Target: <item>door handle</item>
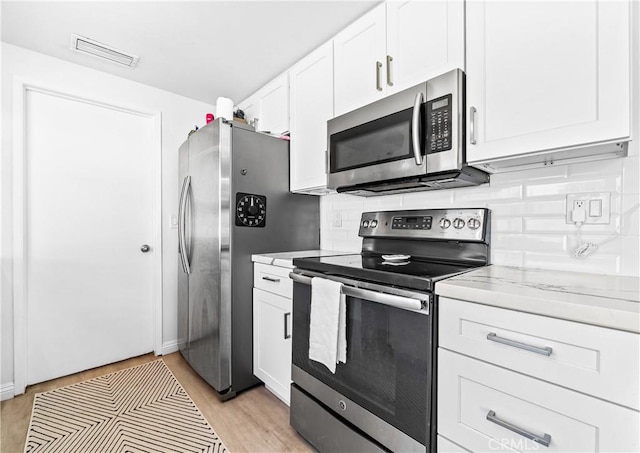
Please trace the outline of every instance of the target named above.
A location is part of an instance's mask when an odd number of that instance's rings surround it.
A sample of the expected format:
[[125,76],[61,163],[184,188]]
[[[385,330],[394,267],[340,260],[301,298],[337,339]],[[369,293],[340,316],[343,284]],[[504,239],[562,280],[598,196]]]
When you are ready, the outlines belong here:
[[280,282],[280,279],[270,277],[266,276],[263,276],[262,279],[267,281],[276,283]]
[[[422,311],[427,307],[426,314],[429,314],[428,309],[428,304],[421,300],[408,297],[359,288],[342,284],[341,293],[347,296],[354,297],[388,306],[407,310],[418,311]],[[307,285],[312,285],[312,278],[291,272],[288,276],[295,282]]]
[[185,230],[186,226],[186,205],[189,192],[190,188],[191,177],[187,176],[183,184],[183,191],[181,199],[180,208],[179,213],[180,211],[179,227],[181,232],[180,239],[180,248],[182,252],[181,254],[183,261],[183,265],[186,273],[189,274],[191,273],[189,260],[187,251],[186,238],[186,234]]
[[413,151],[416,165],[418,166],[422,165],[422,157],[420,139],[420,110],[423,100],[423,96],[422,92],[416,93],[412,115],[412,139]]
[[178,216],[178,228],[179,244],[178,242],[180,259],[184,272],[188,273],[186,268],[184,255],[186,252],[183,248],[184,220],[183,222],[183,202],[185,189],[187,181],[187,176],[183,180],[182,187],[180,193],[179,207]]
[[382,64],[380,61],[376,61],[376,90],[378,91],[382,91],[381,80],[381,72]]
[[288,330],[288,318],[290,317],[291,313],[292,312],[288,312],[284,314],[284,338],[285,340],[291,337],[291,335]]
[[143,244],[140,248],[140,250],[144,253],[146,253],[150,251],[150,246],[146,244]]

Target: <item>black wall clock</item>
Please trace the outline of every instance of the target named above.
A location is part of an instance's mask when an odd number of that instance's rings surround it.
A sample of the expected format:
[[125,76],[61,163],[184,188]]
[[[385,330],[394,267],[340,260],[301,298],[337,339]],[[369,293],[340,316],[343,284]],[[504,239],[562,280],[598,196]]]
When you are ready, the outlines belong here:
[[266,223],[266,196],[238,192],[236,195],[236,204],[235,225],[239,226],[254,227],[264,227]]

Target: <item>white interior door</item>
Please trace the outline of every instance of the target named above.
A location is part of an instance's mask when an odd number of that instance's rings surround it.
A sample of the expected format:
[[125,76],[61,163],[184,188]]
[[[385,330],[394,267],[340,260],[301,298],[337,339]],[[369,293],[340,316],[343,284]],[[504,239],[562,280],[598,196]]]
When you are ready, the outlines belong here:
[[[25,108],[26,170],[25,194],[26,208],[26,302],[27,384],[32,384],[153,351],[153,317],[152,294],[154,253],[160,253],[159,244],[152,244],[152,161],[154,123],[152,118],[96,104],[36,91],[27,91]],[[143,244],[151,246],[147,254],[140,251]]]

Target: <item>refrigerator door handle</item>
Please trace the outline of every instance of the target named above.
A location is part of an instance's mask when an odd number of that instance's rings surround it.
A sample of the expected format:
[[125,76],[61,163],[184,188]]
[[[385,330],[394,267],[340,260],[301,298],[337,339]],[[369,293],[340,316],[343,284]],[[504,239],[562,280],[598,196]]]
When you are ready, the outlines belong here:
[[179,241],[178,245],[179,249],[180,260],[184,272],[187,273],[184,258],[184,251],[182,246],[183,228],[183,199],[185,191],[186,181],[187,183],[187,176],[183,180],[179,198],[178,224],[178,237]]
[[184,179],[179,208],[179,219],[178,223],[179,233],[179,246],[181,253],[182,262],[185,273],[189,274],[191,273],[187,250],[186,237],[185,228],[186,230],[186,205],[190,187],[191,177],[187,175]]

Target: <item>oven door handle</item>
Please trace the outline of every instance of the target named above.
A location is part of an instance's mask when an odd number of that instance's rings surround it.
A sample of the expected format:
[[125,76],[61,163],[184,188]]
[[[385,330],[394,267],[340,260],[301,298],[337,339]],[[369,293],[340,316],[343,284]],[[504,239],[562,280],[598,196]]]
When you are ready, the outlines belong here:
[[[423,311],[426,305],[424,301],[407,297],[394,295],[370,290],[353,287],[342,284],[341,292],[345,295],[370,301],[397,308],[416,311]],[[291,272],[288,276],[295,282],[307,285],[311,285],[312,278]]]

